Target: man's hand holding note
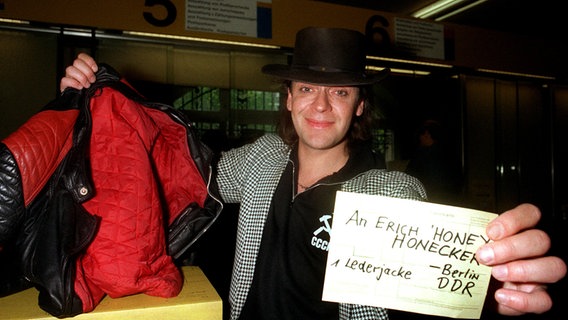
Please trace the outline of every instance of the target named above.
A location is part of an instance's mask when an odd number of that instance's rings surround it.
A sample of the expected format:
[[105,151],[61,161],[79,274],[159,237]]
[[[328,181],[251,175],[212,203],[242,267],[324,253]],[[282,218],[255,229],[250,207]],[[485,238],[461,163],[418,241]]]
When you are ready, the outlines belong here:
[[481,264],[476,260],[475,253],[478,247],[489,241],[485,233],[486,224],[497,216],[493,213],[416,201],[353,193],[337,192],[323,295],[323,300],[330,301],[368,305],[440,316],[475,319],[480,317],[491,274],[491,268]]

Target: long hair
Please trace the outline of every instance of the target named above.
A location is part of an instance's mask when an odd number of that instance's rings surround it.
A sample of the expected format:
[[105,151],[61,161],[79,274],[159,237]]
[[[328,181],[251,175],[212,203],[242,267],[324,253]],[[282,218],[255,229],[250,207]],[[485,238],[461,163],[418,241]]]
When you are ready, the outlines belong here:
[[[375,117],[372,106],[371,98],[372,86],[359,86],[359,99],[363,99],[364,103],[363,113],[359,116],[354,116],[350,127],[346,137],[348,144],[348,148],[358,143],[371,141],[372,137],[372,127],[374,123]],[[282,91],[280,95],[280,115],[277,127],[277,132],[284,142],[290,146],[296,144],[298,140],[298,135],[292,121],[291,112],[287,109],[286,104],[289,90],[290,90],[292,82],[289,80],[285,80],[282,85]]]

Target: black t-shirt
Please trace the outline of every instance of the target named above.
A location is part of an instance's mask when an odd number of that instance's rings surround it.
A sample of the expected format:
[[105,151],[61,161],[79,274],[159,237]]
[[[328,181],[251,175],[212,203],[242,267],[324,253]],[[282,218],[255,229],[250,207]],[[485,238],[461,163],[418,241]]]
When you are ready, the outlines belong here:
[[351,155],[347,164],[338,172],[319,181],[316,186],[294,196],[295,182],[294,165],[297,161],[296,151],[292,152],[291,159],[281,178],[272,201],[270,211],[268,215],[257,260],[254,279],[239,319],[338,319],[338,304],[322,301],[322,295],[330,230],[336,191],[340,189],[342,182],[369,168],[383,167],[385,163],[378,160],[373,153],[358,149],[357,155]]

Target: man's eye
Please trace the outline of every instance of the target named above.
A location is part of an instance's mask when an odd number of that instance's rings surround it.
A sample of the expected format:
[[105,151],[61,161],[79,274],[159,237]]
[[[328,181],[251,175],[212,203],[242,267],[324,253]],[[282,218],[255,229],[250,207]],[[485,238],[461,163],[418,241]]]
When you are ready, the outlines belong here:
[[349,93],[345,90],[337,90],[336,93],[337,95],[342,96],[347,96],[348,94]]
[[302,92],[308,92],[312,90],[308,87],[300,87],[300,89],[298,89]]

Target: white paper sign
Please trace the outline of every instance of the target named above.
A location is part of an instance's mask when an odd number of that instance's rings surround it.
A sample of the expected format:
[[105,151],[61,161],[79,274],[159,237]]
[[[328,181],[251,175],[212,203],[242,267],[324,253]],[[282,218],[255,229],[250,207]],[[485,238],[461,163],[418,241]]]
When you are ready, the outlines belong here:
[[261,38],[271,38],[271,0],[186,0],[186,30],[209,32]]
[[445,54],[444,25],[440,23],[435,23],[423,20],[413,19],[395,18],[394,31],[395,29],[395,44],[397,48],[404,51],[415,55],[419,57],[431,58],[445,60]]
[[480,317],[491,274],[491,268],[480,264],[475,258],[476,249],[489,241],[485,233],[486,224],[497,216],[493,213],[416,201],[345,192],[337,192],[323,294],[323,300],[328,301],[367,305],[446,317],[475,319]]

